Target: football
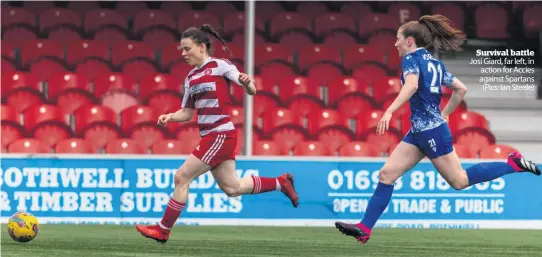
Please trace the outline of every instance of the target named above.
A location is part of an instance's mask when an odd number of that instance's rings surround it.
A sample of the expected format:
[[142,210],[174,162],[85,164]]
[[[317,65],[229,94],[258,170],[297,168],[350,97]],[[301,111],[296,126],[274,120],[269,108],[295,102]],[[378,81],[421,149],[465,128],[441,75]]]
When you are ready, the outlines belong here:
[[37,236],[38,232],[38,223],[37,218],[33,215],[27,212],[17,212],[9,219],[7,228],[9,234],[13,240],[23,243],[28,242],[32,240]]

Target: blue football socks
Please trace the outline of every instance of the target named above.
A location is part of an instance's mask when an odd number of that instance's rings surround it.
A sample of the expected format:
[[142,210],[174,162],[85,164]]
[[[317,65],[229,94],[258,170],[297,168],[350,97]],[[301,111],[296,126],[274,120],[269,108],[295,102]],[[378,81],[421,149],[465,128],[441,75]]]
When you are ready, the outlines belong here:
[[467,177],[468,175],[469,185],[472,185],[492,180],[514,172],[515,172],[514,168],[510,165],[504,162],[488,162],[484,163],[481,163],[473,165],[466,169]]
[[375,224],[388,205],[390,201],[393,191],[394,185],[390,185],[379,182],[373,195],[370,200],[364,217],[361,222],[365,226],[369,229],[372,229]]

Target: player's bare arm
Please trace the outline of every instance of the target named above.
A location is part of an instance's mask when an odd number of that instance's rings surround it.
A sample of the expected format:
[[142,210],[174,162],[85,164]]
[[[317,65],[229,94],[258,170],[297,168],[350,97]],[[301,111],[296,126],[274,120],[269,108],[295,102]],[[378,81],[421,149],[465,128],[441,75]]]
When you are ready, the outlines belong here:
[[194,110],[195,109],[187,108],[183,108],[174,113],[164,114],[159,116],[158,121],[158,125],[165,125],[169,122],[183,122],[191,120],[193,116]]
[[449,116],[455,109],[463,100],[465,96],[467,91],[467,88],[459,79],[455,78],[454,79],[450,87],[453,91],[452,95],[450,100],[442,112],[442,115],[447,121]]
[[377,134],[382,135],[385,131],[389,129],[389,123],[391,119],[393,113],[397,110],[412,97],[418,88],[418,76],[414,74],[408,74],[405,79],[405,84],[400,91],[398,96],[385,112],[383,116],[379,122],[377,126]]
[[239,77],[238,79],[241,84],[245,90],[246,93],[250,95],[255,95],[256,93],[256,87],[255,87],[253,78],[248,75],[243,73],[239,73]]

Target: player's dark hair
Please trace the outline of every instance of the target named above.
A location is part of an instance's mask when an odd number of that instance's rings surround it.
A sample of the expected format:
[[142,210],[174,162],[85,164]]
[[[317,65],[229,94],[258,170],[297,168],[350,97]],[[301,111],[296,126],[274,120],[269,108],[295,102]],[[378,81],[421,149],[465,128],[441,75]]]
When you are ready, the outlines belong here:
[[449,51],[461,51],[462,49],[460,45],[466,38],[465,34],[460,30],[452,27],[448,18],[442,15],[436,14],[438,15],[427,15],[423,16],[417,21],[412,21],[402,25],[402,33],[405,38],[413,37],[417,46],[427,48],[432,47],[437,51],[441,49]]
[[210,34],[216,38],[222,43],[226,50],[230,55],[232,54],[230,50],[227,46],[223,38],[213,29],[211,25],[207,24],[202,24],[199,28],[193,27],[188,28],[182,33],[181,37],[182,39],[186,38],[190,38],[197,44],[206,44],[207,52],[210,56],[212,53],[212,42],[208,35]]

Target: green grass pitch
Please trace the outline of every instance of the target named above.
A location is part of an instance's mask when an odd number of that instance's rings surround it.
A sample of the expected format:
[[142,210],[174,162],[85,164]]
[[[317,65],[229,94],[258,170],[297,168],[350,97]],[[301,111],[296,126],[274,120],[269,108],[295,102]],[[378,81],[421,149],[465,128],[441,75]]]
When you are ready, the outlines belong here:
[[400,229],[375,229],[371,240],[363,247],[352,238],[344,236],[334,228],[290,227],[244,227],[178,226],[174,228],[169,241],[165,245],[140,236],[133,226],[103,225],[42,225],[38,236],[32,241],[24,244],[13,241],[9,236],[5,225],[2,225],[1,252],[2,257],[22,256],[87,257],[145,256],[152,257],[181,256],[230,257],[262,257],[281,256],[294,257],[305,256],[309,257],[320,256],[334,257],[347,256],[411,256],[419,257],[424,256],[433,257],[456,256],[475,257],[492,256],[542,256],[541,231],[533,230],[434,230]]

